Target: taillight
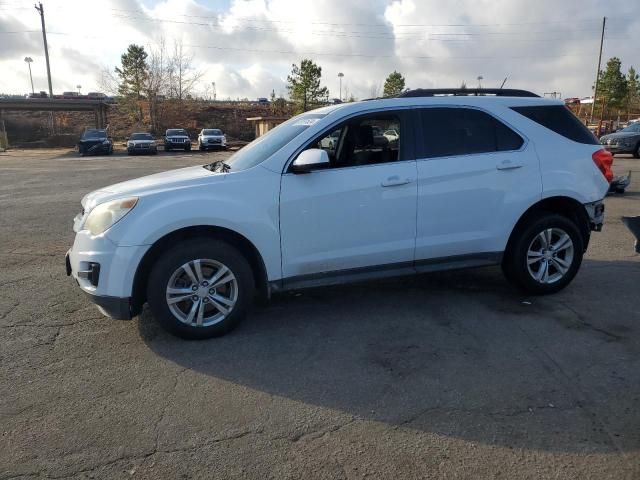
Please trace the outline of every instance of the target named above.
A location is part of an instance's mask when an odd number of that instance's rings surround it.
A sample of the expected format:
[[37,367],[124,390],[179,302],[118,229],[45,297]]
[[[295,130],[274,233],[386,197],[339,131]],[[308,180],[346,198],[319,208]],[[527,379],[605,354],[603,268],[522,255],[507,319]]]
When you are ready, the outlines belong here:
[[592,158],[594,162],[599,169],[605,177],[608,182],[611,183],[613,176],[612,166],[613,162],[613,155],[608,150],[602,149],[593,153]]

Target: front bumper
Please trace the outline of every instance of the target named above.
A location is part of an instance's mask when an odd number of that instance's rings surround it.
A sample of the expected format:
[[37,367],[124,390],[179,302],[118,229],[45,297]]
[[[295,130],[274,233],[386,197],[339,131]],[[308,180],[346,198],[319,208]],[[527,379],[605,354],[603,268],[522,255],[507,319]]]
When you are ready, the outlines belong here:
[[166,150],[167,146],[169,148],[186,149],[191,147],[191,142],[177,142],[165,141],[164,146]]
[[65,261],[67,275],[72,276],[80,288],[98,306],[102,313],[113,318],[124,319],[131,318],[135,313],[133,307],[133,288],[136,271],[149,246],[117,246],[104,235],[92,236],[89,232],[82,230],[76,233],[73,247],[67,252]]
[[626,146],[628,145],[602,145],[602,147],[606,149],[608,151],[613,154],[628,154],[633,153],[634,149],[632,145]]
[[130,153],[156,153],[157,151],[157,146],[153,145],[154,146],[137,146],[127,147],[127,152]]
[[[132,306],[132,301],[131,297],[115,297],[103,295],[95,295],[83,289],[88,298],[96,305],[102,314],[111,318],[121,320],[129,320],[134,316]],[[69,250],[65,256],[65,263],[67,276],[73,276],[73,270],[71,266],[70,254],[71,250]],[[99,283],[96,278],[95,284]],[[76,278],[76,280],[79,286],[80,284]],[[76,272],[77,274],[81,272]]]
[[105,154],[110,152],[112,145],[110,144],[106,144],[101,143],[97,144],[82,144],[82,143],[78,145],[78,152],[81,154],[90,155]]

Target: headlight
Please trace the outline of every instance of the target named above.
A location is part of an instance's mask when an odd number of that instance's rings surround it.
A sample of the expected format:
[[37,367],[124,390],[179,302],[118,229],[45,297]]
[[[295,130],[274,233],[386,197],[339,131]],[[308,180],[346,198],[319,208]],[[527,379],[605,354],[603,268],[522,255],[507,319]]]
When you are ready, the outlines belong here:
[[92,235],[97,235],[102,233],[120,220],[135,207],[138,197],[130,197],[130,198],[114,200],[97,205],[89,214],[85,221],[83,229],[89,230]]
[[111,142],[107,139],[106,139],[102,142],[104,146],[105,145],[109,145],[110,143]]
[[127,143],[128,148],[129,147],[133,147],[135,145],[134,142],[130,141]]

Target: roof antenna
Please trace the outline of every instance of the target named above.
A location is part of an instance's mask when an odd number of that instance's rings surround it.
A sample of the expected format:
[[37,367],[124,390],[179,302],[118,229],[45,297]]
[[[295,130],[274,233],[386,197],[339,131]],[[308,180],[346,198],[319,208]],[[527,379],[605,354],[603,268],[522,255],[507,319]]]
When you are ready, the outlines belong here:
[[505,77],[505,78],[502,83],[500,87],[500,89],[503,89],[504,86],[507,81],[508,77]]

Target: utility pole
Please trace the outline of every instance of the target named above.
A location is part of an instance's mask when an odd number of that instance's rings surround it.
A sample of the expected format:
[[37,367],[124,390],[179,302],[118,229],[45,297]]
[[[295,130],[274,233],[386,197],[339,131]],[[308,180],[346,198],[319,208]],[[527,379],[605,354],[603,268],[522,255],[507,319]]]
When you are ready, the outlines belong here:
[[599,76],[601,68],[601,64],[603,45],[604,36],[606,23],[606,17],[603,17],[601,37],[597,69],[593,100],[590,117],[590,122],[594,121],[593,120],[594,113],[599,83]]
[[38,4],[34,6],[40,15],[41,19],[42,30],[44,47],[46,63],[48,80],[49,94],[50,98],[53,98],[52,84],[51,77],[50,66],[46,33],[44,13],[44,9],[42,3],[38,3]]

